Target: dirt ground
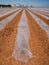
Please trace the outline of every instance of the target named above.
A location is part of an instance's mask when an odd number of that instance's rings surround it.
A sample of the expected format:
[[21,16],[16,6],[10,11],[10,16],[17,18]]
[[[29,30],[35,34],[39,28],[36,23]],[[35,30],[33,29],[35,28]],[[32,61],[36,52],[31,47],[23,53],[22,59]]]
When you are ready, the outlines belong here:
[[[35,56],[32,60],[33,65],[49,65],[49,50],[48,52],[49,48],[49,38],[48,40],[46,32],[42,29],[40,27],[35,21],[29,14],[29,13],[26,12],[28,20],[28,24],[30,29],[30,35],[31,33],[30,38],[30,42],[29,40],[30,47],[32,50],[32,54],[36,56],[36,58]],[[32,65],[32,64],[31,63],[31,65]]]
[[49,65],[49,38],[48,40],[46,32],[42,29],[41,28],[35,21],[30,14],[26,11],[27,20],[29,21],[27,21],[28,23],[28,24],[30,32],[29,43],[31,50],[31,51],[33,55],[33,56],[26,64],[14,59],[12,56],[12,54],[14,47],[15,40],[18,28],[18,24],[21,18],[22,12],[22,10],[11,22],[7,24],[5,28],[1,31],[0,32],[0,65]]
[[0,65],[14,65],[16,63],[17,64],[16,60],[12,58],[12,54],[14,47],[15,40],[17,32],[18,26],[18,24],[20,20],[22,14],[22,10],[12,21],[9,21],[11,22],[7,24],[5,28],[1,31],[0,32]]

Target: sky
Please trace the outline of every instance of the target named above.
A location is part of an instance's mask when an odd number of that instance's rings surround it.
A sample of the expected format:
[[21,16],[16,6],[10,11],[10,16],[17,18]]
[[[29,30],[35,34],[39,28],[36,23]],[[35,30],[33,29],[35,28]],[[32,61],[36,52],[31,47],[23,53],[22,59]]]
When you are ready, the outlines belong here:
[[30,7],[30,5],[35,6],[49,6],[49,0],[0,0],[0,4],[13,4],[13,3],[17,5],[21,5],[19,4],[23,5],[24,3],[24,5],[28,4]]

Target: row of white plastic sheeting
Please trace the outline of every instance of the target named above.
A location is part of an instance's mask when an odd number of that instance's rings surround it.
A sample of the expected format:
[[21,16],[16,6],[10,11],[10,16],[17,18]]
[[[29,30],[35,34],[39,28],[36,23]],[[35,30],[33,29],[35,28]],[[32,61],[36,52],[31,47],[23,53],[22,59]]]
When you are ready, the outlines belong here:
[[1,12],[0,13],[0,17],[2,17],[13,12],[18,10],[19,9],[21,8],[15,8],[17,9],[10,8],[12,9],[7,8],[7,11],[5,8],[5,11]]
[[32,58],[32,53],[30,52],[29,43],[29,38],[30,34],[27,22],[27,18],[25,12],[25,10],[23,10],[23,13],[19,24],[18,25],[18,30],[16,38],[15,45],[12,55],[15,59],[21,61],[25,63],[31,58]]
[[49,8],[32,8],[32,9],[37,11],[41,11],[49,13]]
[[49,37],[49,26],[42,20],[34,14],[32,13],[28,10],[27,10],[30,14],[40,26],[40,27],[46,31],[47,33],[48,39]]
[[49,17],[47,17],[47,16],[40,13],[32,10],[33,9],[28,9],[32,11],[33,11],[33,12],[38,14],[45,18],[46,19],[48,19],[49,21]]
[[14,8],[0,8],[0,15],[2,13],[6,13],[6,12],[16,9]]
[[[46,11],[34,10],[35,11],[41,13],[41,14],[49,16],[49,13],[45,12]],[[33,10],[32,7],[31,9]]]
[[6,25],[7,24],[19,13],[22,9],[20,9],[20,10],[16,12],[8,17],[1,21],[0,22],[0,32]]

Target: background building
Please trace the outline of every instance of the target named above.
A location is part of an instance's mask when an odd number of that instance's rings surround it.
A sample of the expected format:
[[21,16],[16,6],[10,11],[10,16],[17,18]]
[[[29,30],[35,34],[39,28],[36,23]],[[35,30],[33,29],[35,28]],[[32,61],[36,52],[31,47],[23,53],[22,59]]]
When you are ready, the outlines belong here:
[[16,4],[11,4],[12,7],[16,7]]

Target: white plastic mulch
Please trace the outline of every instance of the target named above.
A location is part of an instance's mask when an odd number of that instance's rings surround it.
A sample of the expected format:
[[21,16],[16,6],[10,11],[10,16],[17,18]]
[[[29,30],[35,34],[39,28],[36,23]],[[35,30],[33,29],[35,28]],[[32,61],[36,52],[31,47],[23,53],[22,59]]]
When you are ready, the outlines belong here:
[[47,36],[49,37],[49,26],[42,20],[34,14],[27,10],[30,14],[40,26],[41,28],[47,32]]
[[1,21],[0,22],[0,32],[6,25],[7,24],[18,14],[21,10],[20,8],[20,10],[13,14]]
[[23,10],[23,12],[20,22],[18,26],[18,30],[16,38],[15,45],[12,55],[15,59],[21,61],[25,63],[31,58],[32,58],[32,53],[30,52],[29,43],[29,38],[30,34],[27,22],[27,18],[25,12],[25,10]]

